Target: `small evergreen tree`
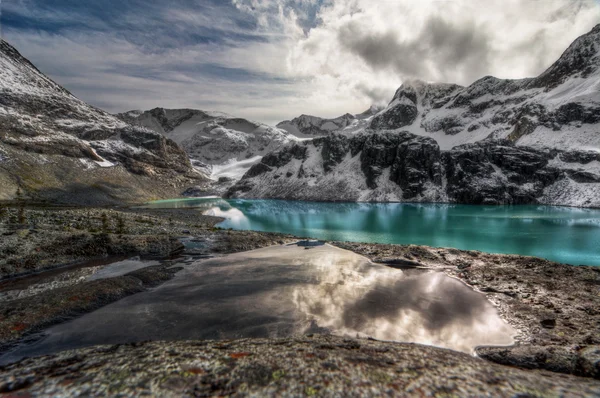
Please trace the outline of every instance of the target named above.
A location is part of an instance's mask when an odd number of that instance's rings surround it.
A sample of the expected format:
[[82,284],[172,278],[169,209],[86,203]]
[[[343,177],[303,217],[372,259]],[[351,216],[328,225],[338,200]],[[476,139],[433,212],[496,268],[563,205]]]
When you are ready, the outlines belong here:
[[25,209],[24,203],[20,203],[19,206],[17,216],[17,223],[20,224],[26,224]]
[[106,213],[102,213],[101,218],[101,229],[103,233],[108,233],[109,231],[108,217],[107,217]]
[[116,233],[120,235],[125,234],[125,223],[122,217],[123,216],[117,215],[116,218],[117,220]]

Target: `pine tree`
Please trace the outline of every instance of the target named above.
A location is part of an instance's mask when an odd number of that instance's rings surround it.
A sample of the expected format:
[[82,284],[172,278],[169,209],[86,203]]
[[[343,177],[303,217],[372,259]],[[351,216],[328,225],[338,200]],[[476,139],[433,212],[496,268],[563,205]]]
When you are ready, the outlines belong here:
[[25,211],[25,207],[23,203],[20,203],[18,210],[17,221],[18,224],[25,224],[26,222]]
[[103,233],[108,233],[109,231],[108,217],[107,217],[106,213],[102,213],[101,218],[101,229]]
[[116,233],[120,235],[125,234],[125,223],[122,217],[122,216],[117,215],[116,217],[117,221]]

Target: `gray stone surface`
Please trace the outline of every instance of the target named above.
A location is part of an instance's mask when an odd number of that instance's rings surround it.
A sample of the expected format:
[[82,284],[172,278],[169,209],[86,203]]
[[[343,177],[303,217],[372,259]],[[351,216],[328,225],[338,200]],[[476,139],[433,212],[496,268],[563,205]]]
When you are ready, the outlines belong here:
[[380,396],[430,396],[495,397],[499,396],[542,397],[571,397],[596,396],[600,394],[600,381],[539,371],[526,371],[494,364],[467,355],[432,347],[332,337],[315,336],[283,339],[258,339],[223,341],[154,342],[116,346],[108,346],[64,352],[56,355],[27,360],[1,368],[0,392],[40,396],[305,396],[349,397]]

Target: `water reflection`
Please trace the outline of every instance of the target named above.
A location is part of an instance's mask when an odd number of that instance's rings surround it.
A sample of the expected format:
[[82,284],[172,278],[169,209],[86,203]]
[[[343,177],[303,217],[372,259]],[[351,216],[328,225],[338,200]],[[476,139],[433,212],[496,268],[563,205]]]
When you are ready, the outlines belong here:
[[365,336],[383,340],[414,342],[445,347],[470,353],[476,345],[510,345],[513,329],[499,318],[495,309],[482,295],[468,288],[459,281],[437,272],[425,272],[420,270],[402,271],[372,264],[357,256],[331,250],[312,263],[316,283],[300,286],[294,289],[293,302],[302,314],[319,326],[340,334]]
[[354,336],[369,336],[380,339],[430,344],[468,352],[478,345],[504,345],[512,343],[513,330],[499,318],[495,309],[485,298],[458,281],[439,273],[415,271],[409,273],[375,264],[356,254],[326,245],[308,249],[294,245],[273,247],[224,257],[181,264],[185,268],[172,280],[152,291],[131,296],[72,321],[51,328],[45,338],[30,346],[21,348],[0,358],[4,363],[26,356],[44,354],[66,349],[99,344],[110,344],[149,340],[224,339],[251,337],[282,337],[311,332],[326,332]]
[[207,214],[217,215],[228,219],[219,226],[226,228],[279,232],[320,239],[381,243],[414,244],[465,249],[496,253],[530,255],[570,264],[600,265],[600,210],[541,206],[476,206],[439,204],[359,203],[323,203],[268,200],[247,200],[195,199],[178,202],[159,203],[152,206],[184,206],[195,207]]

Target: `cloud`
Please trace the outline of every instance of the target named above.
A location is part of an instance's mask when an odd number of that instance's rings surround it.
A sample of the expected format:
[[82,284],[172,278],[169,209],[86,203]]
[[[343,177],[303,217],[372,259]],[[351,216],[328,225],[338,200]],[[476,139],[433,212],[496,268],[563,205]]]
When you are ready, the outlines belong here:
[[600,6],[592,0],[489,0],[484,3],[464,0],[443,1],[297,0],[143,0],[88,2],[77,0],[13,0],[3,2],[2,22],[6,38],[44,72],[85,101],[113,112],[154,107],[187,107],[221,111],[273,124],[303,113],[332,117],[348,112],[361,112],[373,103],[387,103],[403,80],[410,78],[467,84],[485,75],[514,78],[536,75],[549,66],[576,37],[588,31],[600,18]]
[[336,78],[350,95],[365,96],[374,101],[389,100],[398,83],[408,78],[417,78],[429,81],[456,83],[466,85],[486,75],[493,75],[503,78],[519,78],[537,75],[554,62],[575,38],[591,29],[600,19],[600,8],[597,2],[590,0],[552,0],[544,1],[518,0],[495,0],[476,2],[464,0],[444,1],[420,1],[402,0],[373,3],[367,0],[340,0],[323,7],[319,15],[320,25],[312,29],[291,51],[288,63],[293,73],[303,76],[328,75]]

